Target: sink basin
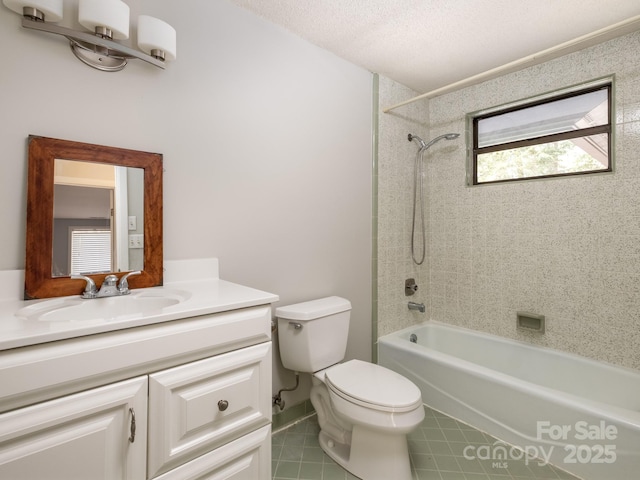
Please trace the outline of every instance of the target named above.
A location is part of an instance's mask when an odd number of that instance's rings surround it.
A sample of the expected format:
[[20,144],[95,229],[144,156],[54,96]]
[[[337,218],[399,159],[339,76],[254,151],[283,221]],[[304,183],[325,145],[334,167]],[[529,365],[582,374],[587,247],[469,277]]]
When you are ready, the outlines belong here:
[[93,299],[83,299],[79,297],[70,297],[58,298],[39,302],[23,308],[17,312],[16,316],[23,319],[50,322],[89,322],[99,320],[120,320],[152,315],[161,313],[163,309],[180,303],[188,299],[191,294],[179,290],[163,289],[161,290],[143,290],[123,296],[109,297]]

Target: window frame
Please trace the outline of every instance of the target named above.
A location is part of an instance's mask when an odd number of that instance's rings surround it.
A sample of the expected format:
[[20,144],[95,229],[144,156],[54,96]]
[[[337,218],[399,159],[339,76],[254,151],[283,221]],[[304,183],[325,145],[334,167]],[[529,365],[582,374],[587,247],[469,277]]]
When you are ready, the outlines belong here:
[[[515,182],[601,173],[609,173],[613,171],[613,129],[612,120],[614,116],[613,94],[614,88],[613,77],[609,77],[597,81],[573,87],[557,92],[553,92],[506,105],[474,113],[468,115],[468,123],[470,127],[472,144],[470,150],[469,170],[471,174],[468,182],[468,186],[477,186]],[[607,145],[608,167],[602,169],[514,178],[478,182],[478,156],[482,154],[556,142],[578,138],[587,137],[599,134],[607,134]],[[478,122],[485,119],[501,115],[563,100],[601,90],[606,90],[608,106],[607,113],[608,117],[606,125],[584,128],[558,133],[544,135],[483,147],[478,147],[479,136],[478,131]]]

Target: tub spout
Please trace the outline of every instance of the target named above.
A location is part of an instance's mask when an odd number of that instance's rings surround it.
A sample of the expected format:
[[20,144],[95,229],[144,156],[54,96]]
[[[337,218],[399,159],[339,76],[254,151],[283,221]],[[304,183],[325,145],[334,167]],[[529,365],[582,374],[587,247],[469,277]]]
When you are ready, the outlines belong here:
[[425,310],[425,306],[423,303],[409,302],[408,301],[408,306],[409,310],[416,310],[422,313],[425,313],[426,309]]

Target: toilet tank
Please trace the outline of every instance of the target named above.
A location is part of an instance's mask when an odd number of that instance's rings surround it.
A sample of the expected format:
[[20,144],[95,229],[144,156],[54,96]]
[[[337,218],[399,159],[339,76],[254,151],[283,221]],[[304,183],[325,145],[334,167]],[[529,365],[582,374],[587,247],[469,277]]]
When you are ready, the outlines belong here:
[[344,359],[348,335],[351,306],[349,301],[341,297],[333,296],[311,301],[276,308],[275,313],[277,318],[280,355],[283,366],[288,369],[298,372],[315,372],[340,362]]

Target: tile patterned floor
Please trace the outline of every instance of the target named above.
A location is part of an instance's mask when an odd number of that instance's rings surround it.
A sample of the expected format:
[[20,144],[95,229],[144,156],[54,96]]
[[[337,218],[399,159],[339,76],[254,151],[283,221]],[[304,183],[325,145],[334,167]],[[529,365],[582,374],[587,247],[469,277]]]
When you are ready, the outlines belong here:
[[[492,446],[496,439],[431,409],[425,408],[425,419],[419,428],[409,436],[410,455],[414,480],[577,480],[576,478],[552,466],[539,466],[536,461],[509,460],[506,465],[497,465],[491,460],[466,459],[462,451],[469,445],[477,445]],[[357,478],[345,471],[324,453],[318,445],[318,436],[319,428],[316,417],[312,416],[284,430],[274,433],[272,437],[272,470],[273,480],[357,480]]]

